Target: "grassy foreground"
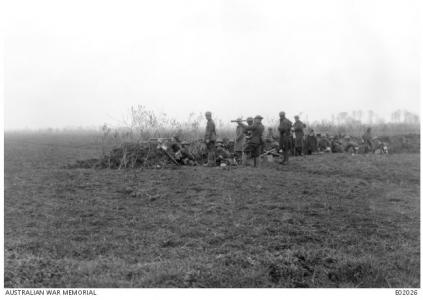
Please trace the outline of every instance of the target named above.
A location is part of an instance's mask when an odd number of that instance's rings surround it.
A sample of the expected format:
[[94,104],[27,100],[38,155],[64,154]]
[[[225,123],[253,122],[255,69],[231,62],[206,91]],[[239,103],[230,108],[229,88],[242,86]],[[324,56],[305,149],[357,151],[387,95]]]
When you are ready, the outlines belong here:
[[420,287],[420,156],[416,154],[398,154],[386,156],[315,155],[310,157],[292,159],[287,167],[269,163],[258,169],[242,168],[226,170],[216,168],[188,167],[175,170],[98,170],[61,168],[67,163],[99,154],[96,147],[67,147],[73,143],[40,145],[5,139],[5,287]]

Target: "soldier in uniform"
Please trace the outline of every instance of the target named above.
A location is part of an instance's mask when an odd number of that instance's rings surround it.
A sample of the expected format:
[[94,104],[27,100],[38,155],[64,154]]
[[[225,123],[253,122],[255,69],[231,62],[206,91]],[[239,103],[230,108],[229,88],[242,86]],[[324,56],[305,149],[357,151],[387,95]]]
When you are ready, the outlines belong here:
[[207,122],[205,134],[205,142],[207,149],[208,161],[206,165],[207,166],[212,167],[216,165],[215,150],[216,134],[216,130],[214,121],[212,119],[212,115],[209,111],[204,114],[207,120]]
[[185,165],[194,165],[196,164],[194,156],[191,153],[188,148],[189,144],[188,142],[184,141],[181,142],[179,136],[174,136],[170,145],[170,149],[173,151],[175,159],[178,163]]
[[314,133],[314,131],[315,130],[311,129],[305,139],[305,154],[307,155],[311,155],[312,153],[317,151],[317,139]]
[[348,136],[348,135],[344,137],[344,144],[345,142],[344,152],[346,152],[354,154],[358,154],[359,145],[353,140],[352,140],[350,136]]
[[362,137],[364,144],[364,152],[367,153],[372,152],[373,148],[373,146],[371,134],[371,129],[369,126],[366,131],[364,135]]
[[318,135],[317,133],[318,145],[318,151],[321,152],[330,152],[330,148],[331,144],[329,138],[326,136],[321,136],[320,132]]
[[283,153],[283,160],[280,164],[285,164],[288,162],[289,158],[289,154],[291,142],[291,132],[292,122],[285,117],[285,113],[280,111],[279,115],[280,119],[280,123],[278,128],[279,132],[279,146]]
[[[243,148],[244,146],[245,135],[243,127],[239,124],[238,125],[236,129],[235,143],[234,148],[234,152],[237,159],[242,159]],[[239,122],[243,121],[239,118],[235,121]]]
[[[243,146],[242,161],[242,165],[247,165],[247,158],[250,154],[248,151],[247,146],[248,142],[251,138],[251,130],[245,129],[245,128],[241,126],[243,128],[244,134]],[[246,120],[248,126],[252,126],[253,124],[254,119],[252,117],[248,117]]]
[[243,127],[246,132],[250,131],[250,137],[247,142],[245,149],[245,152],[248,153],[251,158],[253,158],[254,162],[254,167],[257,167],[257,158],[259,157],[262,144],[263,144],[262,136],[264,131],[264,127],[261,123],[261,120],[264,118],[259,115],[257,115],[254,119],[252,125],[246,125],[241,122],[238,122],[239,125]]
[[338,136],[334,136],[331,140],[331,149],[332,153],[342,153],[344,150],[342,144],[339,139]]
[[303,153],[304,132],[304,130],[306,127],[306,126],[301,120],[300,122],[299,116],[295,116],[295,121],[293,125],[294,130],[295,134],[295,155],[302,155]]
[[216,162],[219,166],[220,165],[223,163],[231,163],[232,154],[230,152],[225,146],[224,141],[220,139],[217,139],[216,142],[216,153],[215,151],[216,157]]

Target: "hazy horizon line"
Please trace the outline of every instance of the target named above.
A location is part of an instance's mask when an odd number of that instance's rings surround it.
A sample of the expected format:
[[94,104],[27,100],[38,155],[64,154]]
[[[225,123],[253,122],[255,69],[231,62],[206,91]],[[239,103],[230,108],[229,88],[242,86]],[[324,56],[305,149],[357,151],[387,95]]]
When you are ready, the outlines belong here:
[[[340,112],[333,114],[331,119],[324,118],[317,120],[306,120],[303,118],[299,118],[305,123],[311,125],[318,125],[324,123],[335,126],[350,125],[354,123],[365,126],[376,125],[404,124],[405,125],[416,125],[420,126],[421,122],[420,116],[420,112],[417,113],[411,112],[405,109],[397,109],[392,112],[391,115],[396,112],[401,112],[401,116],[402,120],[394,121],[379,117],[378,114],[371,110],[363,110],[364,113],[361,119],[353,118],[352,114],[356,111]],[[41,132],[50,131],[100,131],[105,125],[112,129],[120,129],[131,128],[130,124],[125,124],[125,120],[121,120],[119,124],[112,125],[110,122],[103,122],[102,124],[82,125],[53,126],[33,127],[26,126],[24,127],[4,128],[3,132],[18,132],[43,131]],[[189,121],[193,121],[188,117],[184,119],[180,120],[170,117],[166,114],[159,113],[153,110],[148,110],[155,114],[164,116],[170,121],[174,121],[183,126],[190,125]],[[404,118],[404,112],[415,116],[418,118],[418,122],[407,122]],[[230,120],[224,120],[221,118],[213,118],[218,125],[226,124],[224,125],[229,126],[235,124],[230,122]],[[278,120],[277,116],[273,118],[267,118],[268,122],[262,122],[266,125],[275,124]],[[367,113],[372,111],[375,117],[375,120],[371,122],[366,121]],[[336,116],[338,116],[346,113],[349,118],[342,121],[336,121]],[[191,112],[187,116],[195,116],[198,118],[204,114],[204,112],[195,113]],[[204,117],[204,124],[206,121]]]

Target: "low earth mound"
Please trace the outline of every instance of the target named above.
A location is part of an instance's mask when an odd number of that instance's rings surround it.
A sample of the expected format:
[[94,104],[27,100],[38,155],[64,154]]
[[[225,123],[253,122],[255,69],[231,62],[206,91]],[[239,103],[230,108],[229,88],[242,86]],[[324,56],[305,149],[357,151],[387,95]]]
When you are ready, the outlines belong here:
[[[83,160],[78,160],[74,163],[66,166],[66,168],[107,168],[111,169],[134,168],[170,168],[182,165],[201,165],[207,161],[207,152],[205,144],[201,141],[196,141],[192,142],[187,146],[186,151],[190,157],[189,163],[179,158],[177,154],[173,151],[169,141],[165,142],[159,140],[155,141],[136,143],[125,143],[111,150],[108,154],[104,155],[100,158],[95,158]],[[385,144],[390,154],[407,153],[420,153],[420,135],[416,134],[407,134],[409,135],[385,136],[378,137],[374,139],[374,152],[382,145]],[[351,141],[347,141],[342,139],[338,140],[339,144],[339,152],[350,152],[348,143],[353,142],[357,149],[356,154],[364,154],[364,145],[359,137],[352,137]],[[221,153],[217,150],[216,158],[227,164],[231,164],[231,161],[224,161],[227,159],[233,157],[233,150],[228,147],[223,147]]]
[[[113,149],[107,154],[100,158],[95,158],[83,160],[78,160],[73,164],[65,166],[68,168],[107,168],[111,169],[134,168],[157,168],[174,167],[181,164],[167,143],[149,143],[125,143],[120,146]],[[206,148],[199,142],[193,142],[188,146],[188,150],[192,156],[194,164],[199,164],[204,163],[207,157]]]

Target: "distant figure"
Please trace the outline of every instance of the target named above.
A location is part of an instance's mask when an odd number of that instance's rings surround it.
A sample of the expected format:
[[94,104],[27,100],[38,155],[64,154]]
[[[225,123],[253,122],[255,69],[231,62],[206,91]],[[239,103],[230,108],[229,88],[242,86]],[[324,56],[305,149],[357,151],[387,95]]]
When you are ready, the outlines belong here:
[[262,136],[264,131],[264,127],[261,123],[261,120],[264,118],[259,115],[257,115],[254,119],[254,120],[252,125],[246,125],[241,122],[237,122],[245,129],[243,130],[250,131],[251,135],[247,142],[245,149],[245,151],[254,162],[254,167],[257,167],[257,157],[259,157],[262,143]]
[[280,123],[278,128],[280,137],[279,138],[279,146],[283,153],[283,160],[280,164],[285,164],[288,162],[289,158],[289,154],[291,143],[291,132],[292,122],[285,117],[285,113],[280,111],[279,115],[280,119]]
[[[238,124],[236,128],[235,143],[234,148],[234,152],[237,159],[242,159],[242,156],[245,138],[244,128],[239,124]],[[243,121],[239,118],[235,121],[239,122]]]
[[364,144],[364,152],[367,153],[372,152],[373,148],[372,138],[371,133],[371,129],[369,126],[366,131],[362,137]]
[[301,120],[300,122],[299,116],[295,116],[295,121],[293,125],[294,130],[295,134],[295,155],[301,155],[303,154],[304,136],[304,130],[306,127],[306,126]]
[[216,130],[214,121],[212,119],[212,115],[209,111],[204,114],[207,120],[207,122],[205,134],[205,142],[207,149],[208,157],[208,161],[206,165],[207,166],[212,167],[216,165],[215,151],[216,149],[215,145],[216,139]]

